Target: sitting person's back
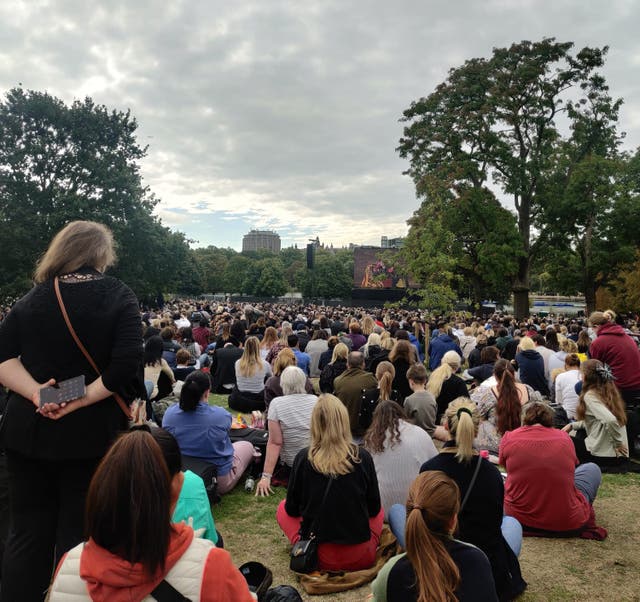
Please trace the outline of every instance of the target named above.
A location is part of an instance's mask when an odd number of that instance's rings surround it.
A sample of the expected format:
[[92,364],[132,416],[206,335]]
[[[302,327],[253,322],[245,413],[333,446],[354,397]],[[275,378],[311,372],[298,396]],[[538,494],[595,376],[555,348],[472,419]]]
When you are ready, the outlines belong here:
[[232,419],[231,414],[221,407],[211,406],[207,402],[211,387],[208,373],[197,371],[188,376],[180,392],[180,403],[169,407],[164,414],[162,426],[174,436],[178,442],[182,454],[203,459],[215,465],[217,469],[218,493],[224,494],[234,487],[253,458],[254,447],[248,441],[239,441],[232,444],[229,435]]
[[170,524],[170,517],[177,500],[179,489],[171,478],[161,451],[149,433],[139,430],[124,435],[113,445],[96,470],[87,494],[86,529],[89,539],[67,552],[61,561],[48,594],[48,602],[66,602],[70,600],[102,602],[122,602],[160,596],[155,590],[164,580],[187,599],[204,602],[220,602],[230,600],[246,602],[253,600],[245,580],[232,563],[227,551],[216,548],[210,541],[195,538],[192,528],[183,524]]
[[406,554],[394,557],[385,565],[372,585],[374,600],[394,602],[415,602],[421,600],[498,601],[488,559],[481,550],[469,544],[453,539],[456,523],[456,517],[460,504],[460,494],[456,483],[442,472],[434,471],[419,474],[410,489],[407,501]]

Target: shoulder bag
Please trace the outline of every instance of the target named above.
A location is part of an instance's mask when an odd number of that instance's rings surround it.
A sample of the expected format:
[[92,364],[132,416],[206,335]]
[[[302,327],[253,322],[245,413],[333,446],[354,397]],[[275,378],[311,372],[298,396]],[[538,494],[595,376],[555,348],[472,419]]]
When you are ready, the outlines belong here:
[[[290,561],[290,569],[295,572],[300,573],[309,573],[317,570],[318,558],[318,544],[316,538],[316,528],[319,521],[317,516],[311,526],[309,538],[297,541],[292,547]],[[333,478],[330,475],[321,503],[320,508],[321,510],[324,506]]]
[[[101,373],[91,356],[82,343],[76,333],[72,325],[63,301],[60,290],[58,277],[54,277],[54,288],[58,303],[62,314],[68,329],[78,347],[94,370],[99,377]],[[119,394],[112,392],[110,396],[114,397],[119,406],[127,418],[131,421],[131,415],[129,407]]]

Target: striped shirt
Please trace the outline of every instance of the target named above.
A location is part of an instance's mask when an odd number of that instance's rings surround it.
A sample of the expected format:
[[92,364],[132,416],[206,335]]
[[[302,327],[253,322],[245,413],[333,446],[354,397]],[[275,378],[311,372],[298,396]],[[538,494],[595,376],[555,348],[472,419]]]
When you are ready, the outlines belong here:
[[309,446],[311,413],[318,399],[315,395],[307,394],[293,394],[274,398],[269,405],[267,420],[279,421],[281,427],[283,443],[279,458],[288,466],[292,466],[295,457],[300,450]]

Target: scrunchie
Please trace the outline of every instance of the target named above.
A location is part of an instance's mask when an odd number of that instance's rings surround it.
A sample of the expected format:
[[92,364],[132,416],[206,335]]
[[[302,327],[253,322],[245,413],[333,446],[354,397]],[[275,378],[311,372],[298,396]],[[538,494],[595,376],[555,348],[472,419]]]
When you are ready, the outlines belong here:
[[595,370],[597,374],[603,382],[612,382],[616,379],[611,370],[610,366],[606,363],[596,367]]
[[465,407],[462,407],[457,410],[456,415],[457,419],[459,420],[462,413],[466,413],[467,414],[471,417],[473,417],[473,413],[472,412],[469,408]]

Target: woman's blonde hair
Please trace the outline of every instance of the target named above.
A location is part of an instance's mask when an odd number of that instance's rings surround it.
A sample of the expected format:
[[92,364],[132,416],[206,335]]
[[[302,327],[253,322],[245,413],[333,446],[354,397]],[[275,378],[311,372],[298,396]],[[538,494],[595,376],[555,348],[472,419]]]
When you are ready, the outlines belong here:
[[455,440],[457,449],[456,456],[459,462],[467,462],[473,457],[473,443],[474,439],[477,435],[479,426],[479,416],[476,404],[469,399],[464,397],[459,397],[449,404],[445,413],[445,417],[447,421],[448,430]]
[[260,354],[259,340],[256,337],[252,336],[245,339],[244,351],[239,361],[238,369],[240,374],[244,377],[251,377],[259,371],[262,366],[262,360]]
[[387,361],[381,361],[376,368],[375,376],[378,381],[379,393],[379,400],[391,400],[392,384],[396,373],[395,368],[391,362]]
[[274,361],[273,372],[275,376],[280,376],[286,367],[291,366],[296,366],[297,362],[295,356],[293,352],[290,348],[284,348],[279,352]]
[[380,346],[381,340],[380,335],[374,332],[373,332],[368,335],[368,337],[366,347],[373,346]]
[[520,339],[518,346],[521,351],[534,350],[535,350],[535,343],[531,337],[525,336]]
[[73,272],[83,267],[89,267],[102,271],[115,263],[116,258],[114,247],[113,234],[105,225],[90,221],[75,221],[68,224],[54,236],[47,250],[37,263],[33,279],[37,283],[41,283],[53,277]]
[[375,326],[375,322],[371,316],[365,316],[362,320],[361,326],[362,334],[365,336],[369,336],[373,331]]
[[452,523],[458,513],[460,505],[460,493],[457,484],[442,471],[426,471],[418,475],[410,487],[406,504],[406,552],[416,575],[417,602],[451,602],[457,600],[455,593],[461,578],[459,569],[446,548],[445,541],[450,532]]
[[381,333],[380,338],[380,346],[381,348],[389,351],[393,348],[394,340],[391,336],[389,332],[385,330]]
[[321,394],[312,412],[310,427],[310,444],[308,452],[308,458],[315,470],[325,475],[335,476],[347,474],[353,471],[353,464],[359,462],[358,447],[353,444],[348,413],[343,403],[336,397],[330,394]]
[[262,341],[260,343],[260,347],[263,349],[269,349],[278,341],[277,330],[272,326],[266,327]]
[[451,350],[446,352],[442,358],[441,365],[432,372],[427,383],[427,389],[436,399],[440,394],[443,383],[451,377],[459,368],[461,364],[461,359],[457,352]]
[[346,361],[349,351],[347,345],[343,343],[338,343],[333,350],[331,361],[332,365],[338,359],[343,359]]

